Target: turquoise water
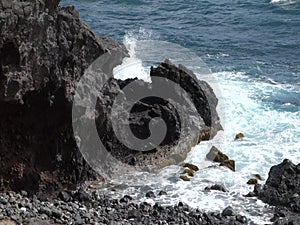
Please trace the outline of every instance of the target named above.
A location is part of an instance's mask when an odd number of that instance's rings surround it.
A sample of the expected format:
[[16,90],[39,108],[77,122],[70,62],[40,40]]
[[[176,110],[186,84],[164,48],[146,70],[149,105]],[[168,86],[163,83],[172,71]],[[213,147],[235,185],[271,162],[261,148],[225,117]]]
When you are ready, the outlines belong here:
[[[110,185],[104,191],[114,196],[126,194],[134,195],[137,200],[144,199],[144,193],[150,189],[159,190],[163,189],[168,191],[169,195],[155,199],[163,204],[171,204],[182,201],[205,210],[221,210],[230,204],[237,210],[251,219],[252,223],[265,224],[270,218],[268,207],[257,199],[246,199],[242,196],[254,188],[245,184],[256,172],[266,178],[271,166],[279,163],[285,158],[289,158],[295,163],[300,163],[300,1],[278,0],[225,1],[221,0],[193,1],[189,0],[161,1],[139,0],[126,1],[64,0],[61,5],[75,5],[79,11],[81,18],[89,24],[98,34],[109,36],[124,43],[130,51],[130,58],[125,60],[122,67],[116,72],[115,76],[124,79],[131,75],[147,80],[149,68],[143,61],[151,54],[157,57],[157,63],[167,57],[173,59],[177,62],[182,62],[198,74],[200,78],[208,81],[214,88],[220,100],[218,108],[224,130],[211,142],[202,143],[193,148],[186,161],[196,163],[201,169],[189,183],[177,179],[182,169],[176,165],[166,168],[158,174],[123,175],[111,181]],[[205,160],[205,156],[211,145],[215,145],[236,161],[236,173],[222,168],[211,168],[212,163]],[[198,61],[186,62],[184,51],[195,53],[200,57],[203,64],[212,72],[208,75],[203,75],[197,66]],[[209,193],[202,191],[205,187],[215,183],[222,183],[229,189],[229,193]],[[152,48],[151,52],[140,50],[141,40],[154,41],[163,45],[158,48]],[[247,137],[241,141],[232,141],[237,132],[243,132]],[[117,193],[110,190],[121,184],[123,190]],[[175,51],[163,51],[170,48],[169,43]]]

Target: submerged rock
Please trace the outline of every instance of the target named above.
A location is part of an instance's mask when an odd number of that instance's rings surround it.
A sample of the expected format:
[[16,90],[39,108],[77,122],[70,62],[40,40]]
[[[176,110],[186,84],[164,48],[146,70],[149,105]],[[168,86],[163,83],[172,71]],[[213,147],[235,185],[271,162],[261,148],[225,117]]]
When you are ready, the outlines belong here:
[[235,162],[234,160],[230,160],[229,157],[214,146],[213,145],[209,152],[206,156],[207,159],[216,162],[220,162],[220,166],[224,166],[232,170],[233,171],[235,171]]
[[231,216],[235,215],[235,213],[234,209],[230,206],[229,206],[225,208],[222,213],[223,216]]

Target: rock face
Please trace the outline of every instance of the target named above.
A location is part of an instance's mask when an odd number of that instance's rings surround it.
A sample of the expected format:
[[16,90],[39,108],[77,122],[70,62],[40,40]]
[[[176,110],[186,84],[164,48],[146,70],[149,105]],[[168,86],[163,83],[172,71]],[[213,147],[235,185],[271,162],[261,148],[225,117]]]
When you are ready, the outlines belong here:
[[[72,7],[66,7],[62,8],[58,6],[59,0],[52,1],[48,0],[30,0],[20,1],[0,0],[0,7],[0,154],[1,189],[25,189],[30,192],[43,191],[50,189],[55,189],[64,184],[75,184],[82,180],[94,177],[94,173],[85,162],[77,148],[72,131],[71,118],[72,99],[76,82],[83,74],[85,69],[99,56],[113,49],[118,49],[126,56],[126,51],[123,46],[114,41],[107,38],[102,38],[94,34],[89,27],[80,21],[78,12]],[[121,56],[119,62],[123,61]]]
[[[178,67],[167,60],[156,68],[152,67],[150,75],[152,83],[148,83],[141,80],[133,79],[129,79],[124,81],[111,79],[102,91],[98,100],[97,108],[99,115],[96,121],[99,135],[106,148],[119,160],[125,163],[141,167],[154,168],[161,167],[182,162],[186,157],[192,146],[196,145],[202,132],[210,132],[208,139],[212,138],[218,130],[222,129],[216,110],[218,100],[215,95],[212,89],[206,82],[198,80],[194,74],[182,65]],[[164,137],[158,146],[151,148],[143,152],[129,148],[122,143],[116,136],[111,123],[110,116],[116,96],[125,96],[121,104],[115,108],[114,113],[120,112],[129,105],[135,105],[130,109],[129,125],[135,137],[141,140],[149,138],[153,132],[150,131],[149,126],[151,120],[158,117],[162,119],[166,126],[166,132]],[[141,93],[146,96],[133,104],[132,97]],[[120,115],[117,120],[120,125],[129,122]],[[132,140],[128,133],[124,132],[120,135],[126,140]],[[134,88],[127,87],[134,84]]]
[[281,164],[274,166],[270,169],[269,176],[263,188],[258,191],[258,197],[262,200],[272,205],[285,206],[290,208],[291,210],[300,213],[300,164],[296,165],[286,158]]
[[[176,66],[167,61],[155,68],[151,68],[151,84],[134,78],[123,81],[112,78],[112,68],[121,63],[127,52],[123,46],[112,40],[95,35],[88,26],[81,22],[77,11],[72,7],[58,7],[59,0],[30,0],[16,1],[0,0],[0,157],[1,190],[27,190],[29,194],[37,192],[43,193],[75,185],[90,178],[94,179],[96,175],[84,159],[79,151],[72,127],[72,106],[78,89],[77,85],[91,64],[101,56],[111,55],[116,52],[114,60],[101,62],[109,69],[97,78],[107,81],[102,89],[97,91],[97,100],[95,108],[98,114],[96,124],[99,137],[112,156],[126,164],[150,169],[182,162],[190,150],[199,140],[210,139],[222,128],[216,110],[218,100],[210,86],[205,81],[199,81],[193,73],[183,66]],[[156,133],[149,128],[149,124],[158,117],[164,120],[166,132],[158,146],[152,147],[152,142],[147,143],[148,150],[133,149],[124,144],[115,134],[112,124],[111,115],[114,102],[120,94],[126,96],[126,100],[116,106],[115,113],[133,104],[128,121],[121,116],[117,118],[118,127],[129,123],[131,131],[137,139],[144,140]],[[136,102],[131,101],[130,96],[135,96],[139,91],[147,95]],[[129,133],[120,129],[121,138],[131,141]],[[138,90],[126,89],[133,83],[137,85]],[[153,125],[160,128],[161,120]],[[95,119],[88,118],[95,124]]]

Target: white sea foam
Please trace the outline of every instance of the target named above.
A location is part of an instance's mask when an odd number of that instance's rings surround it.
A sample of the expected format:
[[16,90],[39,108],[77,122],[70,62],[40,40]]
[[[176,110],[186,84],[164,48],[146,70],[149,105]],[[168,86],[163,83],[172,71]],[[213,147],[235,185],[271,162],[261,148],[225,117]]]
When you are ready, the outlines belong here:
[[[241,72],[220,72],[209,76],[200,74],[201,78],[205,79],[212,85],[218,88],[217,94],[219,99],[218,111],[225,131],[219,133],[212,141],[201,143],[192,149],[186,160],[199,166],[200,170],[190,182],[184,182],[177,178],[182,170],[179,166],[170,166],[164,169],[158,174],[141,173],[137,174],[125,174],[116,179],[112,180],[105,191],[116,197],[130,194],[138,200],[148,200],[144,197],[147,190],[166,190],[169,195],[158,197],[154,200],[164,204],[175,204],[182,201],[193,207],[198,207],[205,210],[221,210],[229,204],[242,214],[247,216],[254,222],[260,224],[266,224],[272,215],[266,212],[268,207],[259,200],[251,198],[245,198],[244,195],[253,190],[253,186],[246,185],[247,180],[253,177],[253,174],[259,174],[266,180],[270,167],[281,162],[286,158],[292,159],[293,163],[300,163],[299,145],[300,135],[300,106],[293,111],[283,110],[278,110],[262,100],[268,96],[276,96],[283,91],[290,91],[291,87],[274,83],[257,81]],[[135,76],[141,79],[149,80],[148,69],[144,67],[143,62],[136,57],[135,46],[136,38],[127,36],[124,42],[129,49],[131,57],[125,60],[122,66],[115,71],[116,76],[123,79],[127,78],[135,72]],[[205,157],[212,145],[216,146],[230,157],[236,161],[236,173],[225,168],[213,167],[215,164],[206,160]],[[222,183],[229,191],[228,193],[210,192],[204,192],[204,188],[215,183]],[[243,132],[247,137],[240,141],[234,141],[235,133]],[[121,190],[116,193],[111,192],[111,187]],[[192,66],[193,70],[197,72],[197,66]],[[294,93],[300,97],[299,91]]]
[[143,63],[141,59],[137,58],[136,53],[136,45],[137,41],[142,40],[150,40],[152,36],[152,32],[141,28],[137,31],[131,31],[126,34],[124,38],[124,44],[128,50],[129,55],[130,56],[125,58],[122,64],[114,69],[114,76],[115,78],[124,80],[129,78],[133,78],[138,77],[136,78],[142,79],[146,81],[150,81],[149,70],[150,69],[145,67],[141,64]]
[[271,0],[271,3],[274,4],[288,5],[296,3],[297,0]]

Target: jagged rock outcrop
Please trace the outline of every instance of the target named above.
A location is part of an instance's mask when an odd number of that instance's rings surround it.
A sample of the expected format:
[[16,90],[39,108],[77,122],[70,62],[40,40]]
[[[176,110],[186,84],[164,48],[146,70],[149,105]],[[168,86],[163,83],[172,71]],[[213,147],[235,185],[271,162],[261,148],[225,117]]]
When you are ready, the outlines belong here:
[[[129,79],[124,81],[111,79],[102,91],[98,100],[97,109],[99,113],[97,121],[98,132],[107,149],[117,158],[124,163],[147,168],[146,169],[154,172],[156,167],[160,168],[164,166],[181,162],[184,160],[191,147],[197,144],[201,132],[209,131],[209,135],[207,139],[212,138],[218,130],[222,129],[216,110],[217,103],[218,101],[212,89],[206,82],[198,80],[194,74],[182,65],[178,67],[167,60],[156,68],[151,68],[150,78],[152,82],[148,83],[141,80],[133,79]],[[129,124],[134,136],[142,140],[149,138],[153,133],[150,132],[149,125],[151,120],[158,117],[162,119],[166,125],[166,133],[159,145],[144,151],[140,151],[129,148],[119,141],[112,127],[110,116],[113,104],[117,96],[125,96],[123,102],[114,109],[114,113],[118,112],[122,116],[122,110],[132,104],[133,106],[130,111]],[[120,126],[129,122],[120,115],[117,120]],[[126,140],[131,140],[130,134],[124,132],[120,135]],[[136,95],[147,96],[134,103],[132,102]],[[131,84],[132,88],[128,88]]]
[[[139,166],[150,171],[172,164],[182,162],[192,147],[200,141],[212,138],[221,127],[216,108],[218,101],[211,87],[205,81],[199,81],[193,73],[183,66],[178,67],[167,61],[157,67],[151,69],[151,84],[134,78],[123,81],[112,78],[112,68],[121,63],[127,52],[125,47],[114,41],[94,34],[89,27],[80,21],[78,13],[73,7],[58,7],[59,1],[41,0],[9,1],[0,0],[0,160],[1,190],[16,190],[25,189],[30,193],[52,191],[73,185],[90,178],[95,178],[96,174],[89,165],[93,167],[93,163],[87,160],[88,155],[97,165],[97,157],[92,157],[99,152],[87,152],[84,158],[78,148],[80,137],[73,133],[74,121],[72,115],[74,107],[78,102],[79,120],[83,117],[83,125],[95,123],[95,118],[84,109],[90,98],[97,99],[93,111],[97,110],[96,124],[98,135],[108,151],[114,158],[128,165]],[[153,135],[159,137],[162,130],[166,131],[158,146],[149,141],[139,149],[133,149],[122,141],[132,141],[131,131],[138,140],[145,140]],[[86,80],[90,82],[89,86],[80,85],[85,73],[93,62],[101,63],[103,72],[98,76],[87,77]],[[116,120],[119,127],[129,124],[131,133],[118,128],[120,136],[116,136],[112,124]],[[95,91],[76,101],[78,88],[84,92]],[[88,126],[82,130],[85,136],[81,141],[90,142]],[[134,106],[130,109],[128,121],[123,111],[130,105]],[[125,96],[125,99],[113,108],[115,102],[119,96]],[[135,102],[133,96],[143,93],[144,97]],[[158,117],[164,120],[165,127],[161,125],[161,120],[157,120],[151,125],[153,119]],[[107,163],[109,168],[109,159],[103,158],[99,166]],[[121,114],[113,121],[112,112]],[[98,89],[93,86],[98,86],[102,81],[104,86]],[[127,88],[134,83],[137,89]],[[98,62],[99,56],[111,56],[102,58]],[[143,147],[147,147],[147,151],[141,151]],[[149,129],[153,124],[154,130]]]
[[300,164],[296,165],[286,158],[283,162],[278,165],[271,167],[268,178],[265,184],[262,189],[256,187],[256,193],[260,199],[267,203],[272,205],[283,206],[290,208],[291,210],[300,213]]
[[30,0],[20,1],[0,0],[0,166],[1,190],[11,189],[16,190],[25,189],[31,193],[39,191],[55,190],[64,185],[76,184],[82,180],[95,177],[95,173],[90,168],[84,160],[77,148],[72,129],[71,119],[72,100],[76,83],[83,74],[86,68],[98,57],[111,50],[120,50],[120,58],[115,60],[120,64],[126,53],[125,47],[110,39],[98,36],[85,24],[80,21],[78,12],[72,7],[58,7],[59,0]]

